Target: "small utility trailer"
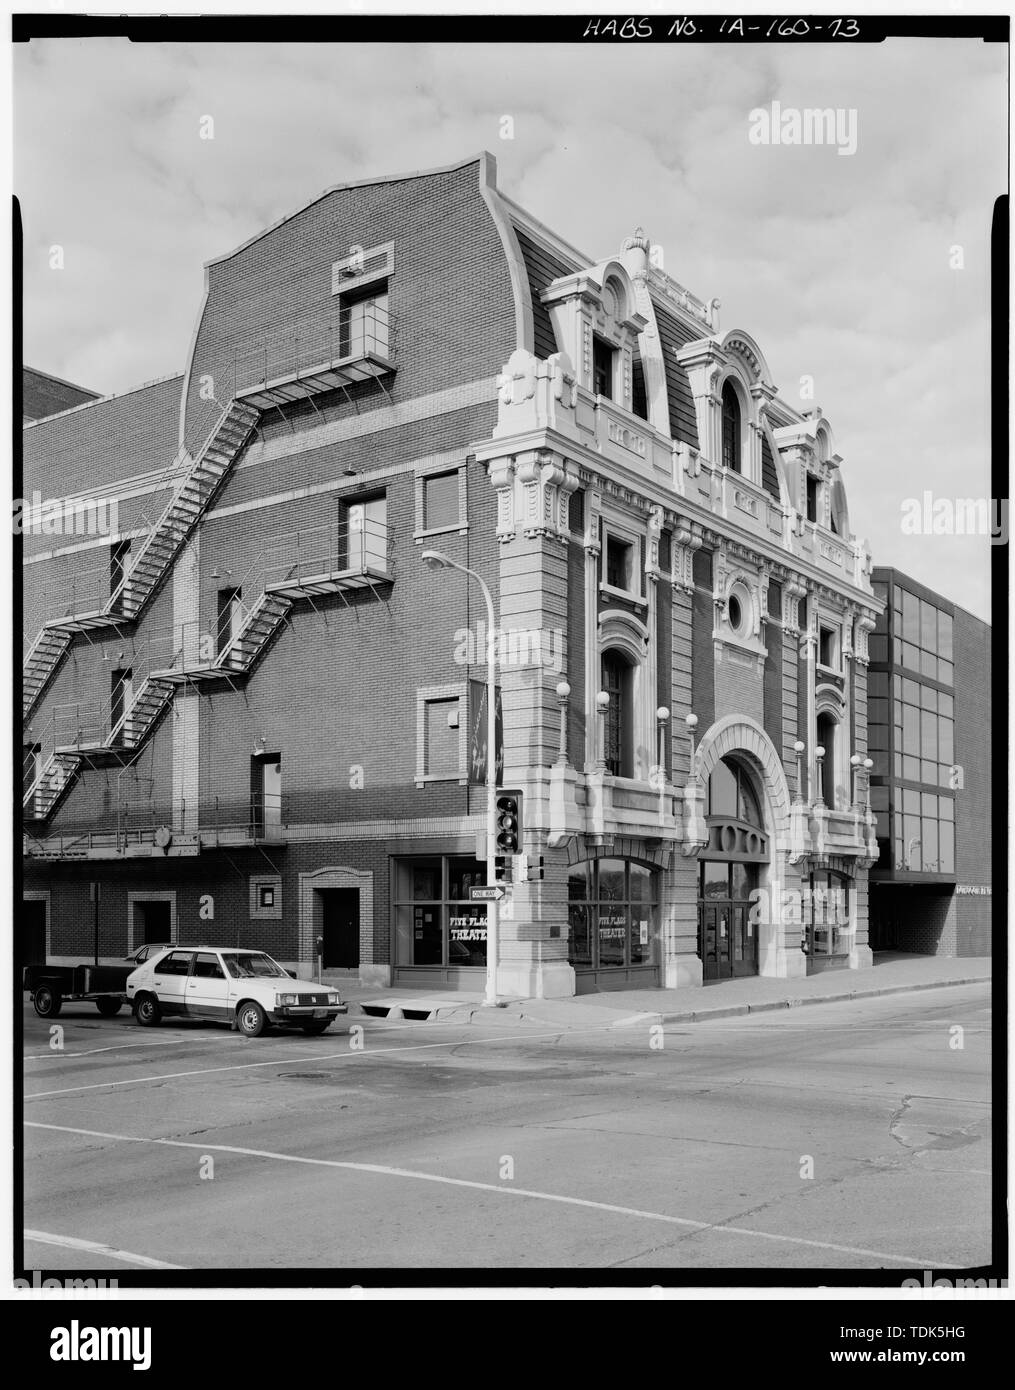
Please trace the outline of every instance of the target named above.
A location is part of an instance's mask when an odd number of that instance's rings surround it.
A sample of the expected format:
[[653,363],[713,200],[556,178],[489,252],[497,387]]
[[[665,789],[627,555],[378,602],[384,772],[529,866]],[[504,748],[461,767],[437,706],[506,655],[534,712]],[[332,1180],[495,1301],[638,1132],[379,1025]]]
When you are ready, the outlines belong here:
[[135,962],[122,966],[83,964],[60,966],[38,964],[26,966],[24,973],[24,989],[31,994],[34,1008],[39,1017],[48,1018],[57,1016],[65,1003],[79,1003],[94,1002],[100,1015],[110,1017],[116,1015],[126,1001],[125,985],[127,977],[136,967]]

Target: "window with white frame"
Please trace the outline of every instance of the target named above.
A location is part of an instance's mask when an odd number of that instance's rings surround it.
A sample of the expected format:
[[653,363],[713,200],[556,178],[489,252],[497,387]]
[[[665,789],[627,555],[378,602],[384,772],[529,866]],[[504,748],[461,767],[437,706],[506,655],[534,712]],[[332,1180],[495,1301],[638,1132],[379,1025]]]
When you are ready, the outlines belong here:
[[282,884],[281,875],[252,875],[249,882],[250,899],[249,904],[250,917],[255,920],[280,920],[282,916]]
[[614,522],[604,520],[601,567],[601,582],[607,589],[626,596],[641,599],[642,594],[641,567],[641,542],[634,532],[620,529]]
[[819,627],[818,658],[818,664],[826,669],[834,671],[840,671],[840,631],[838,627],[829,624],[821,623]]
[[356,496],[341,500],[339,506],[338,564],[340,569],[369,570],[386,573],[388,545],[386,494],[382,493],[369,497]]
[[611,344],[597,334],[593,338],[593,389],[594,393],[607,399],[612,399],[615,356],[615,350]]
[[414,539],[420,540],[431,535],[452,531],[464,532],[467,528],[467,469],[461,465],[442,468],[430,464],[419,466],[415,480],[415,516]]
[[425,530],[433,530],[457,526],[460,521],[459,488],[459,471],[455,471],[428,476],[423,479],[423,524]]
[[727,379],[722,388],[721,402],[722,410],[721,420],[722,430],[722,461],[723,467],[738,473],[743,471],[742,456],[742,410],[738,393],[731,380]]

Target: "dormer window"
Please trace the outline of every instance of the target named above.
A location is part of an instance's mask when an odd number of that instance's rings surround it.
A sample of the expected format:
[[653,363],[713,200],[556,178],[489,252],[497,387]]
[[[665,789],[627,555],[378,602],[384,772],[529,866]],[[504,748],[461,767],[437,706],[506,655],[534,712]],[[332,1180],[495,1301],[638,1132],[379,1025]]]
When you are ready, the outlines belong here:
[[806,481],[806,517],[809,522],[818,522],[818,494],[819,480],[808,473]]
[[550,315],[558,348],[575,364],[576,385],[595,396],[610,401],[623,410],[632,411],[634,394],[633,367],[638,336],[646,326],[646,319],[635,310],[636,294],[630,277],[620,260],[610,260],[555,279],[540,296]]
[[722,466],[737,473],[742,472],[741,449],[741,436],[742,422],[740,402],[736,391],[731,382],[727,380],[722,389]]
[[597,334],[593,336],[593,392],[607,399],[613,399],[613,376],[615,349]]

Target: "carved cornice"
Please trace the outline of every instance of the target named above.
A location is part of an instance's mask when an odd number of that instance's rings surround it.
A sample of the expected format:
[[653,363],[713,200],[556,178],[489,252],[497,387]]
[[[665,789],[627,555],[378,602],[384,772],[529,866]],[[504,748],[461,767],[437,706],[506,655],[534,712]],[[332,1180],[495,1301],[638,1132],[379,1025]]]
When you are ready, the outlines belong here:
[[490,466],[490,480],[496,492],[498,509],[497,536],[501,544],[512,542],[521,530],[526,537],[546,536],[565,544],[569,541],[569,498],[578,485],[578,478],[561,457],[550,451],[533,450],[510,458],[492,460]]

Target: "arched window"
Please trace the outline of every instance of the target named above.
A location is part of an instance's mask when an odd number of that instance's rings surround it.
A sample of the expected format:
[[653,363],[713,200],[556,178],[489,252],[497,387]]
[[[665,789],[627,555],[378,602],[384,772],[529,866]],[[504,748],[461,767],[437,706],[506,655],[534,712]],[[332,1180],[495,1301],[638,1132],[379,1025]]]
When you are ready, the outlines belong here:
[[605,712],[603,757],[608,772],[614,776],[633,777],[633,744],[632,703],[633,668],[622,653],[612,648],[603,653],[602,660],[602,688],[609,696],[609,704]]
[[736,390],[731,381],[727,379],[722,388],[722,465],[735,472],[742,472],[741,453],[741,406]]
[[832,809],[836,808],[836,763],[837,721],[829,713],[820,713],[817,719],[817,743],[825,749],[821,772],[821,795],[826,806]]
[[725,817],[764,829],[764,821],[753,779],[741,763],[733,759],[722,759],[714,768],[708,781],[706,815],[710,817]]

